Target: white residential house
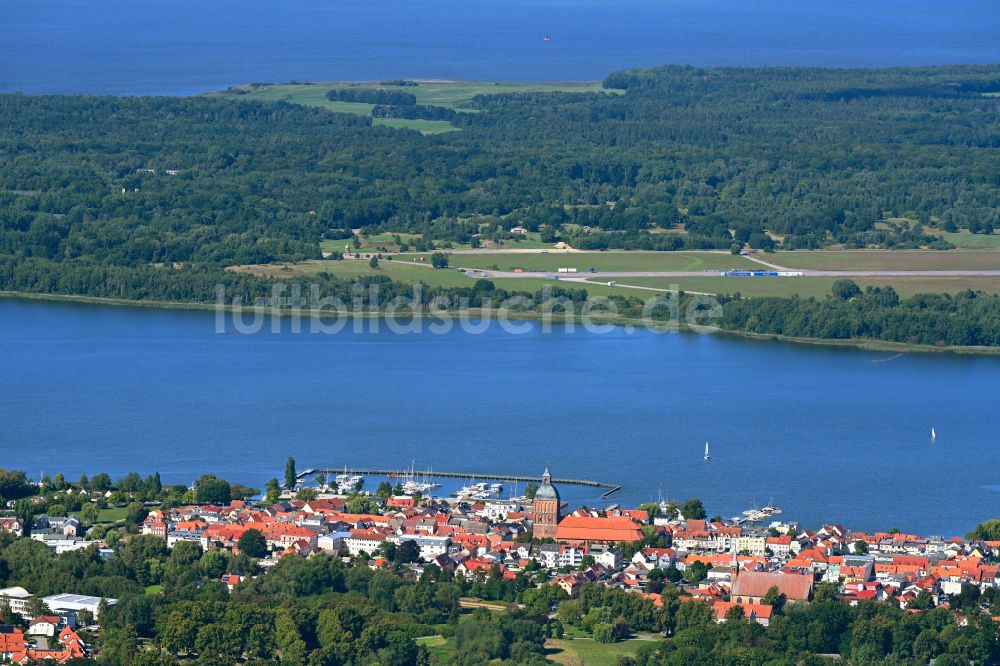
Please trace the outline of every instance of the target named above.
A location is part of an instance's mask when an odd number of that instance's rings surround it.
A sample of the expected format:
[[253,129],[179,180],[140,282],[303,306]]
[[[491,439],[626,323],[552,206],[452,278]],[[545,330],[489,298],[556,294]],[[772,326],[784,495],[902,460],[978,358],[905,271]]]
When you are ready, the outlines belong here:
[[354,532],[345,542],[349,552],[352,556],[356,556],[363,552],[370,554],[374,554],[386,539],[384,534],[368,532]]
[[536,549],[535,556],[542,565],[546,568],[557,568],[560,556],[560,546],[557,544],[543,544]]
[[562,567],[566,566],[577,567],[581,565],[583,556],[587,554],[587,550],[585,546],[578,547],[566,545],[560,549],[557,566]]
[[675,559],[675,554],[672,549],[662,548],[645,548],[635,553],[631,561],[634,563],[646,565],[649,568],[667,569],[674,565]]
[[612,546],[604,545],[591,545],[588,553],[593,557],[596,563],[610,570],[618,569],[622,562],[622,554],[621,550]]
[[317,540],[317,545],[319,549],[331,554],[337,554],[341,550],[348,547],[347,542],[351,537],[350,532],[332,532],[328,534],[320,536]]
[[486,503],[481,513],[492,521],[502,521],[508,514],[521,511],[522,506],[518,503],[510,500],[503,500],[499,501],[491,501]]
[[63,624],[62,618],[58,616],[48,615],[42,615],[32,619],[26,632],[28,635],[53,637],[58,633]]
[[428,561],[432,560],[440,555],[446,554],[452,541],[448,536],[400,535],[392,539],[400,544],[406,541],[415,541],[418,547],[421,559]]
[[9,517],[4,517],[0,518],[0,530],[4,530],[16,535],[20,536],[23,530],[23,523],[16,517],[11,516]]

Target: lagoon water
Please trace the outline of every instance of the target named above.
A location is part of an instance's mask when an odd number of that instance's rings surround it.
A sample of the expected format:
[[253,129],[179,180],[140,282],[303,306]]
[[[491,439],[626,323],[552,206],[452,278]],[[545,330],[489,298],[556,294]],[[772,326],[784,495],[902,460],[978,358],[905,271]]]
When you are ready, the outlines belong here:
[[[479,336],[466,333],[397,335],[387,331],[325,335],[266,331],[254,335],[216,334],[213,313],[122,308],[0,299],[0,458],[2,466],[76,478],[82,473],[161,472],[166,482],[190,482],[203,471],[257,486],[280,474],[289,453],[304,467],[348,465],[467,471],[537,474],[548,464],[557,476],[621,483],[616,500],[629,505],[659,497],[702,497],[710,512],[729,516],[773,498],[788,518],[809,525],[835,520],[853,528],[890,528],[948,535],[963,533],[1000,510],[1000,452],[994,411],[1000,392],[1000,358],[914,354],[875,364],[888,353],[749,341],[731,337],[615,331],[606,335],[561,330],[512,335],[495,326]],[[593,490],[561,488],[570,503],[602,504]],[[701,460],[704,440],[712,442],[712,461]]]
[[[1000,455],[994,410],[1000,391],[1000,359],[912,354],[886,363],[871,363],[886,354],[689,335],[568,332],[508,334],[494,327],[484,334],[396,335],[386,331],[319,336],[282,333],[215,335],[212,314],[0,300],[0,466],[50,473],[160,471],[169,482],[189,482],[203,470],[257,486],[281,472],[286,455],[295,454],[301,468],[322,465],[416,467],[533,474],[549,464],[557,476],[591,478],[623,484],[615,499],[624,503],[699,495],[712,513],[730,515],[773,498],[790,518],[811,525],[826,519],[865,529],[890,527],[949,535],[963,532],[1000,511]],[[5,0],[0,7],[0,92],[188,95],[251,81],[354,80],[407,77],[495,80],[593,80],[619,68],[662,64],[876,66],[1000,62],[1000,5],[994,0],[629,0],[404,1],[318,0],[175,0],[161,4],[129,1]],[[594,492],[562,488],[571,503],[600,503]],[[701,461],[703,441],[712,441],[712,461]]]
[[0,92],[123,94],[191,94],[254,81],[351,80],[409,77],[491,80],[596,80],[619,68],[665,64],[750,65],[885,66],[1000,62],[1000,4],[993,0],[633,0],[618,3],[605,0],[427,0],[419,3],[408,0],[174,0],[156,3],[131,0],[5,0],[0,5]]

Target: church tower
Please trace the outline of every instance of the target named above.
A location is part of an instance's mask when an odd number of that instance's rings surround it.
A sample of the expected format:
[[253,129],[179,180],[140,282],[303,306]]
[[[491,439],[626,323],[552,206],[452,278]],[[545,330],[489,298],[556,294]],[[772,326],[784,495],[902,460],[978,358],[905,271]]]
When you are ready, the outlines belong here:
[[556,530],[560,517],[560,500],[558,492],[551,482],[551,475],[547,467],[542,477],[542,482],[535,495],[533,503],[533,537],[538,538],[556,538]]

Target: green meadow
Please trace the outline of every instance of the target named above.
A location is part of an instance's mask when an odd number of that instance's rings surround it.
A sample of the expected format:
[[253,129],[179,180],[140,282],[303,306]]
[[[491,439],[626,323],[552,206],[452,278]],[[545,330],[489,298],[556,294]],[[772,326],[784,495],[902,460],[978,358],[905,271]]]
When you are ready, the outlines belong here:
[[[760,256],[763,260],[786,267],[819,270],[1000,270],[1000,252],[987,250],[952,250],[946,251],[924,250],[815,250],[811,251],[783,251]],[[979,236],[976,238],[992,238],[992,236]]]
[[127,514],[127,508],[123,507],[114,507],[110,508],[101,509],[98,514],[97,523],[114,523],[125,519]]
[[[395,239],[397,235],[402,243],[407,243],[412,247],[415,240],[423,238],[423,234],[402,232],[398,233],[387,232],[375,234],[359,236],[360,248],[355,249],[351,239],[325,240],[319,242],[322,252],[345,252],[345,244],[351,252],[399,252],[401,248]],[[541,242],[539,232],[528,232],[527,234],[510,239],[504,240],[502,249],[512,250],[519,249],[531,250],[552,248],[553,244]],[[445,241],[452,244],[453,248],[445,248],[440,251],[448,252],[452,249],[471,249],[470,244],[451,241]],[[420,254],[410,251],[410,255]]]
[[[565,666],[615,666],[620,657],[634,656],[641,645],[649,642],[650,640],[634,639],[608,644],[599,643],[588,637],[568,640],[552,639],[545,642],[546,656],[551,662]],[[432,663],[445,663],[455,655],[456,649],[453,641],[438,635],[416,638],[416,643],[425,647],[431,655]]]
[[[443,269],[435,269],[428,265],[395,260],[382,260],[377,268],[371,268],[367,259],[347,259],[338,261],[328,260],[232,267],[229,270],[288,280],[307,279],[310,274],[326,273],[341,278],[352,279],[368,275],[382,275],[403,283],[421,282],[431,286],[454,287],[472,287],[478,278],[468,275],[454,267]],[[492,279],[497,286],[510,291],[524,291],[533,292],[545,286],[572,289],[584,289],[592,296],[604,296],[622,293],[622,289],[601,284],[594,284],[545,279],[541,278],[520,278]],[[633,293],[640,293],[640,290],[629,290]]]
[[548,660],[563,666],[616,666],[620,657],[630,657],[635,655],[639,647],[648,642],[638,639],[633,639],[607,644],[598,642],[590,638],[576,638],[571,640],[555,639],[550,639],[545,643]]
[[988,234],[972,234],[966,231],[955,233],[945,233],[942,235],[944,239],[960,248],[983,248],[1000,249],[1000,233]]
[[[513,252],[453,254],[449,258],[452,265],[470,268],[510,271],[520,267],[526,271],[556,271],[559,267],[576,268],[579,273],[587,272],[592,267],[598,272],[631,271],[717,271],[731,268],[764,269],[761,265],[745,258],[727,253],[697,252],[571,252],[552,250],[546,253],[517,253]],[[407,255],[402,255],[400,259],[408,259]]]
[[[466,112],[475,112],[470,103],[476,95],[533,92],[600,92],[617,93],[602,88],[600,82],[532,83],[503,82],[439,81],[421,81],[415,86],[397,86],[374,83],[329,82],[321,83],[252,84],[236,86],[209,95],[230,98],[269,101],[284,101],[290,103],[323,108],[336,112],[370,116],[373,105],[369,104],[348,102],[334,102],[326,99],[328,90],[357,87],[400,90],[415,95],[418,105],[440,106]],[[415,130],[425,134],[438,134],[458,130],[450,122],[443,120],[377,118],[372,121],[377,125]]]
[[[683,291],[713,294],[739,294],[745,297],[758,297],[771,296],[786,297],[795,295],[821,298],[830,294],[833,283],[840,278],[832,277],[730,277],[709,276],[705,277],[661,278],[619,278],[620,289],[635,293],[629,286],[668,290],[675,287]],[[967,289],[978,290],[988,293],[1000,293],[1000,279],[993,277],[909,277],[863,278],[850,278],[863,288],[870,286],[891,286],[903,297],[919,293],[957,293]]]

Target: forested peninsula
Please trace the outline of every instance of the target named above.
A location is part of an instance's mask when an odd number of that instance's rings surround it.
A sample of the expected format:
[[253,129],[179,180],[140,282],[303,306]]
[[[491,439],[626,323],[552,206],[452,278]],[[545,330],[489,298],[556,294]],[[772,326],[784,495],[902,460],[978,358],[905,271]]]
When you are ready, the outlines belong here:
[[[1000,66],[853,70],[801,68],[707,69],[675,66],[613,73],[604,82],[605,92],[481,94],[459,109],[415,103],[412,81],[333,94],[337,101],[366,100],[377,118],[445,118],[459,130],[434,136],[374,125],[371,118],[286,103],[208,97],[172,98],[0,95],[0,291],[187,303],[212,303],[218,283],[251,298],[267,294],[275,278],[232,273],[231,266],[322,260],[321,243],[362,233],[415,233],[428,251],[465,243],[509,241],[517,228],[584,250],[907,248],[947,251],[949,230],[988,235],[999,225],[1000,175]],[[1000,297],[977,292],[900,297],[890,288],[871,288],[819,298],[722,298],[721,328],[755,334],[943,346],[1000,347]],[[430,287],[424,295],[479,298],[493,292],[518,293],[517,285],[470,280],[468,287]],[[331,294],[347,294],[351,280],[318,271],[314,278]],[[617,295],[624,317],[641,304],[638,294]],[[363,278],[393,293],[405,287],[379,276]],[[557,294],[576,301],[589,298],[585,290],[559,288]],[[527,290],[528,310],[542,305],[539,290]]]

